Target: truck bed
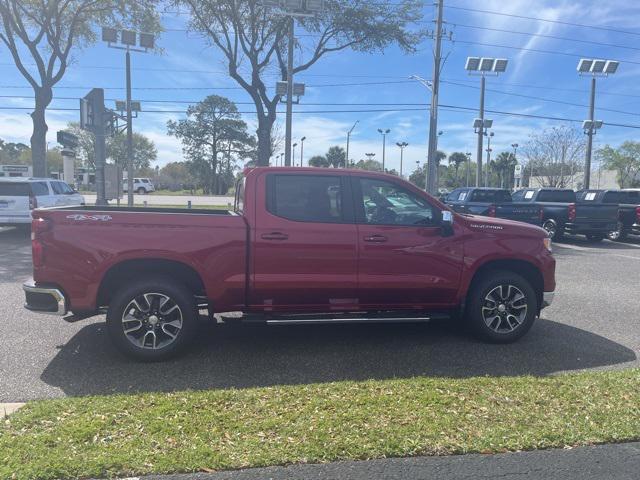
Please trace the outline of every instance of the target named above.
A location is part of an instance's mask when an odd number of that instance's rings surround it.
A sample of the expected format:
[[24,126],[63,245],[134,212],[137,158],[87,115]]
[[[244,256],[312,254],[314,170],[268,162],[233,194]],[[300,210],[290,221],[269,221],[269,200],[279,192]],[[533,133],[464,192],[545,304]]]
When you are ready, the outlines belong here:
[[72,310],[92,310],[101,306],[96,303],[100,282],[110,270],[135,259],[140,269],[145,261],[166,261],[184,264],[198,272],[206,285],[206,295],[226,306],[231,310],[244,304],[247,246],[247,227],[244,217],[227,210],[147,208],[143,207],[108,207],[85,206],[81,207],[64,207],[34,210],[33,216],[36,221],[42,218],[44,231],[40,236],[46,261],[40,267],[34,263],[34,280],[43,285],[55,281],[73,300]]

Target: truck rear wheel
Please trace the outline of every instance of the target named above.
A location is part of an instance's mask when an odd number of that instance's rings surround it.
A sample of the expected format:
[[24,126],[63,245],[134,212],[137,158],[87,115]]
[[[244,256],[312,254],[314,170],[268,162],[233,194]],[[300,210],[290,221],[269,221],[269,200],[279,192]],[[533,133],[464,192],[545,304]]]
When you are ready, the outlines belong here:
[[547,219],[542,223],[542,228],[546,230],[549,237],[550,238],[555,241],[559,240],[562,236],[563,233],[556,220],[552,219]]
[[627,237],[627,232],[622,222],[618,222],[616,228],[616,230],[614,230],[608,233],[607,237],[609,240],[616,241],[624,241]]
[[466,322],[476,336],[485,341],[496,343],[509,343],[517,340],[527,333],[532,326],[538,311],[537,298],[534,289],[528,281],[519,275],[506,271],[493,271],[484,275],[474,283],[468,299],[466,311]]
[[175,284],[170,278],[158,277],[138,280],[123,287],[114,294],[107,313],[107,330],[116,347],[126,355],[141,361],[161,361],[172,357],[179,353],[191,342],[197,329],[197,308],[193,294],[183,286]]

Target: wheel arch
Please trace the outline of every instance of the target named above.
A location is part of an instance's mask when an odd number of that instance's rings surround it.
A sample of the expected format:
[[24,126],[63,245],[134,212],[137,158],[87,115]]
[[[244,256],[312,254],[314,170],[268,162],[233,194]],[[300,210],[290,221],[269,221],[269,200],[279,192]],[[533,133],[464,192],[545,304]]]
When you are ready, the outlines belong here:
[[110,267],[103,276],[99,286],[95,304],[99,307],[108,305],[113,294],[124,282],[139,278],[157,276],[166,276],[185,285],[196,295],[205,295],[204,283],[199,273],[192,267],[180,261],[156,258],[124,260]]
[[523,277],[530,283],[536,294],[538,312],[541,310],[544,290],[544,278],[542,273],[536,265],[526,260],[518,259],[496,259],[489,260],[479,266],[476,270],[470,281],[464,301],[465,305],[469,296],[478,280],[494,271],[506,271],[514,273]]

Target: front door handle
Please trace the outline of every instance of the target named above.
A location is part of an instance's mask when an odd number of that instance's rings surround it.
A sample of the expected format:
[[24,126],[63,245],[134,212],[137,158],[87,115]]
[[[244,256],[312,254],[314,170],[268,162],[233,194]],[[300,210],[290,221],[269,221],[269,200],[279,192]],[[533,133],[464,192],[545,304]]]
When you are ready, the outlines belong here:
[[276,240],[280,241],[288,239],[288,235],[284,233],[280,232],[269,232],[271,233],[266,233],[261,235],[261,238],[265,240]]
[[373,235],[364,237],[364,242],[378,243],[382,243],[387,241],[388,240],[386,236],[380,235]]

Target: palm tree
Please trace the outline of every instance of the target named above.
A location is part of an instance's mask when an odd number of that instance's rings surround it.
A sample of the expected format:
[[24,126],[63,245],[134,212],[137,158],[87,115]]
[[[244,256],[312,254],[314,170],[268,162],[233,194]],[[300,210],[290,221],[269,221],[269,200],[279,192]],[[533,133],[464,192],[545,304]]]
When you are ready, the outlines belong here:
[[512,152],[501,152],[495,160],[491,162],[494,169],[498,174],[500,179],[500,184],[501,188],[505,188],[505,182],[508,188],[510,184],[511,175],[515,166],[518,162]]
[[467,157],[464,153],[460,152],[454,152],[448,156],[448,161],[451,166],[453,162],[455,171],[455,179],[457,184],[458,177],[458,173],[460,165],[467,161]]

